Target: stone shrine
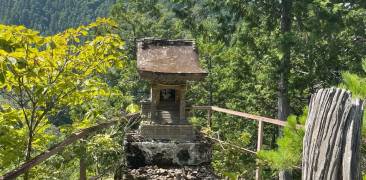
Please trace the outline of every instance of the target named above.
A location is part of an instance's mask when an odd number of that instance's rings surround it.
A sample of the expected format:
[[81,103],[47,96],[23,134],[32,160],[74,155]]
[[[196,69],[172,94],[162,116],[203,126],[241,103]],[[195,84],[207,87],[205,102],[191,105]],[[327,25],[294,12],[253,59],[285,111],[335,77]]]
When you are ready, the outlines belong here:
[[144,118],[135,134],[128,135],[125,141],[127,162],[129,167],[136,168],[149,165],[168,166],[173,166],[209,164],[211,161],[211,142],[201,136],[188,121],[188,113],[185,100],[185,96],[187,88],[187,81],[194,81],[201,80],[207,76],[207,72],[200,67],[198,53],[194,41],[186,40],[140,39],[137,44],[137,66],[140,77],[150,82],[151,87],[149,99],[141,102],[142,114]]
[[145,39],[138,42],[137,49],[137,65],[140,76],[144,79],[150,81],[151,86],[150,99],[142,103],[142,112],[147,118],[148,122],[141,126],[141,135],[151,138],[178,140],[193,140],[195,134],[192,126],[187,122],[185,96],[187,85],[187,81],[200,80],[206,76],[207,72],[201,68],[199,64],[197,51],[193,41],[183,40],[167,40]]

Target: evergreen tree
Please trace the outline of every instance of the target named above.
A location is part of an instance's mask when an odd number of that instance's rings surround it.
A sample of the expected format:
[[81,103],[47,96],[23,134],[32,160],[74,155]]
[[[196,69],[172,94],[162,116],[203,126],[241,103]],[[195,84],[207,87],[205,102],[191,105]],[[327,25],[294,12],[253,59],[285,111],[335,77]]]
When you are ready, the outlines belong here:
[[99,17],[105,17],[108,15],[110,7],[115,3],[115,0],[44,0],[0,0],[0,23],[8,24],[21,25],[40,31],[43,34],[54,34],[71,27],[75,27],[89,23]]
[[[183,0],[120,0],[112,7],[111,15],[120,25],[119,33],[126,41],[127,59],[125,72],[117,69],[108,72],[105,76],[109,85],[118,87],[123,93],[135,96],[136,101],[142,98],[142,94],[147,92],[146,83],[140,81],[136,69],[136,39],[146,37],[171,38],[190,38],[195,39],[199,51],[201,62],[209,71],[209,75],[204,82],[192,83],[188,98],[190,104],[203,105],[210,104],[260,115],[285,119],[288,114],[300,115],[311,94],[321,87],[337,86],[342,80],[342,72],[348,71],[352,74],[364,73],[360,64],[366,53],[366,4],[364,0],[340,1],[307,0],[283,1],[241,1],[233,0],[223,1],[203,0],[199,1]],[[12,2],[5,0],[0,0],[0,22],[22,24],[39,29],[46,34],[58,32],[68,26],[75,26],[89,21],[98,16],[105,16],[113,1],[39,0],[19,0]],[[219,113],[214,113],[212,131],[222,139],[254,149],[256,140],[256,123]],[[253,177],[256,157],[230,149],[223,150],[219,147],[215,147],[214,166],[220,174],[233,174],[245,177]],[[264,148],[275,149],[278,128],[266,124],[265,131]],[[204,124],[205,118],[204,113],[195,113],[198,124]],[[250,134],[254,136],[245,136],[248,141],[243,142],[239,137],[243,134]],[[355,79],[354,76],[344,74],[344,79]],[[363,89],[359,87],[358,91],[362,94]],[[266,174],[272,173],[265,170]]]
[[[121,25],[121,35],[130,41],[129,46],[131,57],[135,57],[135,39],[143,37],[181,38],[194,38],[199,50],[201,62],[211,72],[204,82],[192,84],[189,98],[190,104],[207,105],[212,100],[213,105],[266,116],[275,117],[279,114],[277,110],[279,74],[284,74],[284,81],[287,85],[288,110],[286,114],[291,113],[299,115],[307,104],[310,94],[322,87],[334,86],[340,83],[342,71],[361,72],[361,68],[357,65],[365,54],[365,19],[365,3],[361,1],[353,1],[349,3],[330,1],[325,2],[316,0],[302,1],[294,1],[288,5],[291,10],[289,27],[291,31],[281,32],[282,4],[276,1],[258,1],[254,3],[250,1],[214,1],[157,0],[153,1],[118,1],[112,11],[112,15]],[[254,167],[254,158],[237,151],[224,151],[220,150],[216,151],[214,164],[219,173],[224,173],[231,170],[240,175],[251,177],[253,172],[250,167]],[[221,139],[239,143],[238,136],[242,133],[256,134],[255,129],[256,123],[225,115],[215,113],[212,130],[218,131]],[[277,135],[277,127],[265,126],[265,143],[271,148],[276,147],[275,142]],[[255,148],[256,137],[252,136],[248,144],[249,148]],[[283,60],[291,55],[291,61],[286,60],[284,67]],[[196,114],[204,121],[204,116]]]

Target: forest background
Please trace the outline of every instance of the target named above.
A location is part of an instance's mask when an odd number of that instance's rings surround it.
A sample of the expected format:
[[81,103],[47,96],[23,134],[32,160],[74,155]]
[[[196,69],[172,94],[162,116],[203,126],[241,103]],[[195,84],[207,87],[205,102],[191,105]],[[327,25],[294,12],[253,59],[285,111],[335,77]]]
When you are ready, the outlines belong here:
[[[89,100],[82,103],[75,103],[55,108],[52,115],[46,117],[47,128],[40,129],[48,135],[35,140],[33,148],[32,156],[60,141],[73,131],[107,120],[109,116],[116,117],[134,108],[148,94],[148,84],[139,79],[136,69],[136,39],[146,37],[152,37],[168,39],[195,39],[198,48],[202,65],[209,71],[209,75],[203,82],[191,83],[188,99],[190,104],[199,105],[213,105],[264,116],[275,117],[285,120],[289,114],[302,115],[312,93],[321,88],[344,85],[360,97],[365,97],[365,72],[361,63],[366,60],[366,2],[362,0],[285,0],[281,1],[263,0],[256,1],[246,0],[229,0],[225,1],[205,0],[196,1],[184,0],[55,0],[0,0],[0,22],[4,24],[22,25],[38,31],[45,36],[55,35],[69,28],[73,28],[93,22],[98,17],[111,17],[117,24],[112,33],[118,34],[124,42],[122,68],[110,67],[107,71],[99,72],[98,78],[106,84],[108,90],[118,91],[120,96]],[[65,177],[78,177],[79,153],[86,151],[88,163],[88,176],[112,176],[119,164],[112,163],[115,158],[119,158],[122,152],[119,128],[115,127],[67,149],[31,171],[31,177],[61,179]],[[196,112],[191,121],[205,132],[231,143],[255,149],[256,132],[256,123],[239,118],[217,113],[213,114],[213,124],[211,129],[205,129],[205,112]],[[22,125],[21,121],[11,121],[3,115],[0,131],[0,174],[17,166],[25,160],[26,136],[27,131]],[[263,153],[264,177],[278,177],[278,170],[292,171],[295,178],[299,177],[299,171],[293,166],[299,163],[301,149],[297,148],[301,134],[290,126],[283,144],[282,152]],[[233,177],[253,177],[257,157],[230,148],[215,147],[213,166],[218,174]],[[278,149],[276,141],[280,131],[276,126],[265,125],[264,149]],[[2,93],[2,102],[8,102],[5,89]],[[301,118],[290,117],[299,123]],[[87,149],[80,148],[83,143],[87,145]],[[9,147],[19,150],[9,152]],[[362,148],[363,155],[366,149]]]

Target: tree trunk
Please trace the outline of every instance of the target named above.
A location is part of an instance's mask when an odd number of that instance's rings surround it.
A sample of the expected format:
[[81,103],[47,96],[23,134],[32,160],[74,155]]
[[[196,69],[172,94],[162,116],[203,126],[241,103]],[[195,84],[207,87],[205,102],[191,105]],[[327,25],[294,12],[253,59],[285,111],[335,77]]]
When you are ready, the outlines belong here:
[[[278,93],[278,119],[286,121],[287,117],[289,113],[288,92],[288,78],[290,69],[291,55],[291,47],[290,43],[286,41],[282,38],[282,43],[280,48],[283,54],[283,56],[280,63],[279,70]],[[291,20],[292,16],[291,12],[292,6],[292,0],[282,0],[281,5],[281,21],[280,23],[281,27],[281,31],[282,37],[285,37],[291,32]],[[279,174],[279,180],[288,180],[292,179],[290,173],[281,171]]]
[[211,106],[212,106],[213,102],[213,97],[212,92],[213,94],[212,83],[212,73],[211,75],[212,67],[212,61],[211,57],[207,56],[205,57],[207,62],[208,76],[208,92],[209,90],[208,99],[208,105]]
[[[31,159],[32,147],[33,135],[33,131],[30,130],[28,134],[28,140],[26,149],[26,153],[25,162],[27,162]],[[29,178],[29,171],[26,171],[24,174],[24,180],[28,180]]]
[[85,139],[81,139],[80,142],[80,153],[79,157],[80,155],[79,164],[79,179],[81,180],[85,180],[87,179],[86,172],[86,165],[87,167],[86,160],[86,144],[84,140]]
[[305,128],[305,135],[303,145],[302,180],[361,180],[360,167],[360,163],[361,129],[363,113],[363,105],[361,100],[357,99],[352,99],[350,92],[341,89],[332,88],[328,89],[321,89],[311,97],[308,116]]

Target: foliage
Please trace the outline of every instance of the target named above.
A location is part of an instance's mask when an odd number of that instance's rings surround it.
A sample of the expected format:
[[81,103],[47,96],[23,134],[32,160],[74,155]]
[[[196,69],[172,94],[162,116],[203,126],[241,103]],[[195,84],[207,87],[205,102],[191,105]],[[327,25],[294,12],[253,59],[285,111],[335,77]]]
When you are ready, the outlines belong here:
[[22,144],[26,144],[26,132],[21,128],[23,125],[22,120],[18,117],[21,117],[20,112],[12,109],[12,108],[2,106],[2,116],[0,116],[0,125],[1,123],[0,130],[0,163],[2,166],[1,170],[5,167],[14,167],[14,162],[20,163],[23,159],[18,155],[23,153],[23,149],[18,146]]
[[212,165],[215,170],[215,174],[216,173],[221,176],[225,176],[230,178],[231,179],[238,179],[238,177],[253,177],[255,170],[255,158],[254,156],[243,151],[237,150],[239,149],[229,147],[223,148],[218,145],[215,145],[213,153],[214,159],[212,162]]
[[[360,98],[364,100],[366,97],[366,75],[365,77],[366,69],[366,59],[364,59],[362,65],[364,72],[362,76],[348,72],[344,72],[342,75],[343,79],[343,83],[339,86],[348,89],[352,92],[353,97]],[[362,134],[361,159],[361,168],[364,180],[366,177],[366,168],[365,170],[366,164],[366,159],[365,155],[366,149],[366,145],[365,141],[366,137],[366,113],[364,113],[362,125],[362,131],[361,129]]]
[[[94,123],[83,115],[90,109],[95,109],[94,113],[87,113],[95,117],[110,105],[127,107],[128,102],[143,99],[148,89],[147,83],[139,79],[136,69],[136,39],[144,37],[177,38],[195,38],[202,65],[210,72],[204,82],[191,82],[188,94],[189,104],[202,105],[210,104],[269,117],[277,117],[277,110],[278,82],[281,72],[280,63],[284,55],[283,46],[290,47],[291,61],[288,68],[288,96],[290,104],[290,113],[298,115],[302,113],[302,108],[308,103],[309,95],[320,88],[338,85],[342,79],[341,72],[348,71],[353,74],[363,73],[360,63],[366,54],[366,15],[366,5],[364,0],[356,0],[349,2],[313,0],[301,1],[292,1],[291,13],[292,21],[291,31],[285,34],[281,33],[281,1],[238,1],[234,0],[220,1],[204,0],[198,1],[176,0],[132,0],[126,1],[118,0],[111,10],[111,15],[120,26],[117,33],[126,40],[125,50],[127,59],[124,69],[112,68],[105,74],[99,75],[108,85],[116,88],[126,96],[134,95],[134,98],[112,98],[106,101],[104,108],[99,108],[93,103],[84,103],[71,107],[62,107],[64,114],[69,114],[73,119],[82,119],[79,127],[86,127]],[[1,16],[10,23],[16,23],[45,24],[50,24],[51,30],[45,26],[40,27],[44,33],[55,32],[70,24],[66,17],[72,17],[71,21],[86,21],[100,15],[97,7],[108,7],[103,5],[97,6],[101,1],[47,1],[44,10],[33,11],[34,7],[40,7],[38,1],[32,0],[27,2],[19,1],[13,4],[6,2],[0,12]],[[244,119],[223,114],[214,113],[212,128],[206,132],[217,132],[221,140],[242,144],[238,139],[243,132],[253,135],[243,144],[251,149],[255,148],[256,123]],[[220,174],[247,176],[245,178],[253,177],[255,158],[239,151],[215,146],[213,165]],[[278,132],[278,127],[265,125],[264,146],[269,149],[274,148]],[[55,13],[51,21],[40,18],[51,9],[49,4],[57,4],[64,13]],[[207,121],[205,112],[195,112],[194,123],[203,126]],[[58,117],[64,117],[62,113],[55,113]],[[25,21],[23,17],[33,17]],[[93,12],[87,10],[86,6],[91,8]],[[39,19],[46,23],[37,23]],[[364,91],[359,87],[358,92]],[[71,132],[72,128],[65,130]],[[105,1],[107,5],[111,1]],[[67,8],[62,4],[68,4]]]
[[[102,103],[112,103],[111,99],[123,98],[117,89],[109,87],[102,77],[112,66],[116,68],[123,66],[124,52],[122,51],[123,41],[112,32],[115,27],[114,22],[108,19],[99,19],[94,23],[74,29],[69,29],[64,32],[48,37],[39,36],[38,32],[27,29],[22,26],[12,26],[0,25],[0,83],[3,97],[9,101],[0,108],[0,118],[6,130],[14,129],[13,134],[1,133],[1,153],[2,161],[13,162],[8,166],[2,166],[1,171],[29,159],[35,154],[48,148],[60,136],[60,131],[51,124],[48,118],[56,115],[67,107],[71,118],[74,122],[72,127],[67,128],[61,132],[70,132],[74,129],[89,127],[97,122],[109,120],[103,112],[107,107]],[[19,149],[15,156],[8,156],[7,149]],[[21,138],[9,143],[8,135]]]
[[[276,170],[291,170],[297,167],[301,164],[302,156],[302,146],[303,140],[305,133],[304,127],[307,116],[307,109],[305,109],[303,114],[298,117],[294,115],[291,115],[288,117],[286,125],[283,130],[283,136],[277,139],[276,142],[279,147],[275,150],[263,150],[258,153],[258,157],[262,160],[272,168]],[[299,125],[303,126],[300,128],[297,126]]]
[[[214,145],[212,166],[216,171],[217,174],[228,177],[231,179],[236,179],[239,177],[251,177],[255,169],[255,156],[233,146],[218,143]],[[249,145],[252,137],[248,132],[242,131],[237,139],[233,138],[221,139],[225,142],[239,147],[245,147]],[[217,132],[212,134],[215,138],[219,139],[219,132]]]
[[[307,105],[310,94],[320,88],[338,85],[341,80],[341,71],[349,71],[355,73],[362,72],[358,64],[366,53],[365,45],[366,5],[363,1],[358,0],[347,3],[314,0],[306,1],[293,1],[291,14],[293,18],[291,32],[285,35],[281,34],[281,5],[279,1],[230,1],[216,1],[208,0],[196,1],[174,0],[157,0],[151,1],[117,1],[111,12],[112,17],[123,27],[120,31],[121,36],[127,39],[128,56],[135,60],[136,53],[135,40],[143,37],[178,38],[191,38],[195,39],[202,65],[209,71],[209,75],[204,82],[191,83],[188,95],[189,104],[206,105],[210,102],[214,105],[265,116],[273,117],[277,116],[277,94],[281,60],[284,55],[282,49],[283,44],[290,44],[291,50],[291,62],[289,67],[288,92],[290,107],[290,113],[298,115],[302,113],[303,107]],[[213,118],[212,132],[219,132],[221,139],[227,141],[235,141],[244,130],[252,135],[248,148],[255,149],[256,127],[255,123],[236,117],[214,113]],[[245,174],[250,178],[254,166],[255,160],[243,153],[218,147],[214,152],[214,164],[215,170],[221,173],[235,171],[234,174]],[[269,148],[274,148],[278,130],[275,126],[265,126],[264,144]],[[201,126],[205,124],[207,120],[205,112],[195,112],[195,118],[191,121]]]
[[109,11],[108,10],[115,2],[115,0],[11,0],[13,1],[5,0],[0,0],[0,23],[19,25],[23,25],[29,28],[35,29],[41,32],[41,34],[54,34],[65,30],[72,27],[77,27],[95,21],[97,17],[106,17]]
[[[365,77],[366,71],[366,59],[365,59],[362,64],[363,69],[364,71],[363,76],[360,76],[356,74],[353,74],[349,72],[344,72],[342,75],[343,79],[343,83],[339,86],[348,89],[352,92],[353,97],[364,99],[366,98],[366,75]],[[364,113],[363,124],[362,122],[363,128],[362,127],[363,138],[366,138],[366,113]]]
[[93,136],[89,141],[88,139],[87,148],[87,153],[90,157],[90,160],[92,160],[94,166],[91,166],[88,168],[95,169],[96,173],[95,174],[101,174],[112,173],[109,175],[113,175],[114,171],[110,170],[115,170],[116,166],[120,165],[115,161],[119,159],[120,159],[122,147],[121,146],[115,139],[111,137],[111,134],[106,133],[108,134],[102,134]]
[[[349,89],[352,92],[353,96],[361,98],[366,98],[366,78],[361,77],[355,74],[349,73],[351,72],[344,72],[342,75],[343,79],[343,83],[339,86]],[[366,73],[366,58],[363,62],[362,66],[365,73]]]
[[127,106],[126,111],[129,113],[136,113],[140,111],[140,107],[136,104],[129,104],[131,105]]

